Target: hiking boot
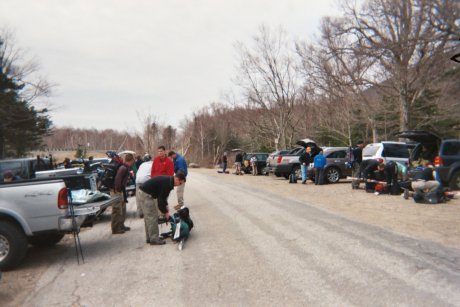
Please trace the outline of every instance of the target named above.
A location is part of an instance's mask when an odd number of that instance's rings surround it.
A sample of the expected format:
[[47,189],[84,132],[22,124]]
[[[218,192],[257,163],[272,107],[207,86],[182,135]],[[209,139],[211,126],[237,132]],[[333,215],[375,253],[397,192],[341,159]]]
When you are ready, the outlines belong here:
[[152,245],[163,245],[167,243],[162,239],[160,238],[158,238],[150,240],[149,244]]
[[122,226],[122,230],[125,231],[130,231],[131,229],[131,228],[126,226]]
[[403,198],[407,200],[408,198],[409,200],[409,190],[408,189],[404,189]]
[[139,214],[139,218],[142,219],[144,218],[144,214]]
[[125,230],[123,229],[118,229],[116,230],[112,230],[112,234],[121,234],[125,233]]
[[305,180],[300,183],[305,184],[306,184],[306,180]]

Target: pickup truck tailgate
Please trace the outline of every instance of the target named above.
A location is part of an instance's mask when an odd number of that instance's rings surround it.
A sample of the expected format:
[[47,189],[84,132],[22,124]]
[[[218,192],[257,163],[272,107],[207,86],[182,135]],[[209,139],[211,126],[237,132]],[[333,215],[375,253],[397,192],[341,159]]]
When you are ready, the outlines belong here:
[[74,212],[74,217],[73,219],[70,213],[70,208],[67,216],[59,218],[59,231],[69,232],[75,229],[74,224],[78,228],[88,219],[94,218],[101,213],[108,207],[120,200],[121,196],[117,196],[109,199],[85,204],[76,206],[73,206]]

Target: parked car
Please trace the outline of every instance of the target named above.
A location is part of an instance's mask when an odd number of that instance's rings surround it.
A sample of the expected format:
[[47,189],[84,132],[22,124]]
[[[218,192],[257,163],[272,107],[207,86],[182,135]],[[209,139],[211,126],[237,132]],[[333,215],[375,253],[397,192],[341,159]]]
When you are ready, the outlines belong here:
[[265,169],[267,160],[269,154],[267,153],[246,153],[243,158],[243,164],[241,168],[241,169],[244,173],[248,174],[253,172],[254,165],[253,165],[251,161],[254,156],[256,161],[256,166],[257,172],[254,174],[262,174],[264,169]]
[[460,190],[460,139],[446,139],[442,140],[440,137],[433,133],[425,131],[405,131],[398,134],[399,137],[406,138],[417,142],[418,143],[413,150],[410,156],[411,167],[409,173],[409,177],[412,177],[418,170],[413,167],[413,162],[419,159],[422,154],[423,147],[429,151],[428,154],[429,159],[434,165],[440,180],[444,186],[450,187],[451,189]]
[[382,159],[385,163],[389,161],[393,161],[402,163],[406,164],[409,162],[410,152],[410,145],[403,142],[396,142],[387,141],[383,142],[377,143],[372,143],[365,146],[363,150],[363,160],[374,159]]
[[[352,169],[346,166],[349,164],[351,155],[349,147],[323,147],[323,154],[327,161],[324,172],[324,178],[326,183],[337,183],[341,178],[345,178],[352,175]],[[314,181],[315,176],[314,172],[313,163],[308,168],[307,174],[310,180]]]
[[307,146],[312,148],[312,156],[314,157],[321,149],[313,140],[309,139],[299,140],[296,144],[302,146],[296,148],[292,150],[287,154],[278,156],[276,165],[272,171],[277,175],[285,177],[287,179],[289,178],[290,174],[294,173],[299,180],[301,177],[300,165],[299,158],[300,156]]

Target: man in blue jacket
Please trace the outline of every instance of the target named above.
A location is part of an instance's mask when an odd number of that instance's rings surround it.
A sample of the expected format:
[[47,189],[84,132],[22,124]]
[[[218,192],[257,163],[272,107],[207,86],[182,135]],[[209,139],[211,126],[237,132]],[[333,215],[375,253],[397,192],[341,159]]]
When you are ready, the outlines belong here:
[[315,156],[314,160],[315,180],[315,185],[323,185],[324,183],[324,168],[327,162],[327,161],[323,154],[323,151],[321,151]]
[[[168,152],[168,157],[172,159],[174,164],[174,171],[176,175],[179,173],[183,173],[186,178],[188,173],[187,170],[187,164],[184,158],[179,154],[173,151]],[[176,191],[177,195],[178,204],[174,207],[177,210],[184,206],[184,197],[185,183],[179,186],[178,186]]]

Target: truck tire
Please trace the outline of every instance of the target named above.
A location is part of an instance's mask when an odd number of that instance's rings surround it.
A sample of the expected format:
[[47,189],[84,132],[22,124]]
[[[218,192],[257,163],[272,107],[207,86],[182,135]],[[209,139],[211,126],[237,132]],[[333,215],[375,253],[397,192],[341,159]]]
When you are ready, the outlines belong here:
[[460,170],[458,170],[454,172],[451,178],[449,185],[452,190],[460,190]]
[[16,266],[22,261],[25,256],[27,252],[28,243],[27,238],[21,229],[13,223],[4,220],[0,222],[0,270],[4,271],[12,269]]
[[52,246],[56,244],[61,241],[65,234],[61,233],[50,233],[52,234],[39,235],[31,237],[29,237],[28,242],[32,245],[38,247],[47,247]]

